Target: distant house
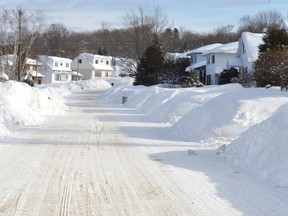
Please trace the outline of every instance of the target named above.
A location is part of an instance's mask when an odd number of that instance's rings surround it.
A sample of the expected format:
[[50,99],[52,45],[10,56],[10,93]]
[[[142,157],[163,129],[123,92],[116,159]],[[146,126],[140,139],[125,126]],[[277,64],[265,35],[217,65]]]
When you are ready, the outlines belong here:
[[254,62],[258,59],[259,49],[259,45],[263,43],[263,39],[264,33],[257,33],[243,32],[240,39],[238,48],[234,58],[229,58],[227,62],[227,67],[230,68],[235,67],[233,68],[238,68],[240,73],[242,74],[242,76],[246,74],[252,74],[254,70],[253,68],[254,66]]
[[112,67],[113,69],[112,76],[116,77],[121,76],[127,76],[132,74],[136,72],[137,68],[137,63],[134,59],[120,58],[117,57],[112,59]]
[[233,43],[229,43],[221,45],[207,51],[203,52],[203,56],[206,57],[206,80],[205,84],[208,85],[218,85],[220,73],[225,69],[227,69],[227,60],[234,57],[238,48],[238,46],[239,42],[231,42]]
[[[21,75],[21,79],[26,79],[29,77],[31,77],[36,84],[41,84],[42,82],[42,80],[45,76],[39,72],[40,66],[41,68],[41,64],[39,61],[29,58],[28,58],[25,60],[24,71]],[[8,74],[14,76],[12,75],[16,76],[15,72],[16,68],[16,55],[11,54],[7,54],[9,55],[0,56],[1,61],[1,70]]]
[[190,57],[190,66],[186,68],[186,72],[196,71],[198,73],[199,79],[201,82],[205,83],[206,73],[206,66],[207,60],[205,56],[203,56],[203,53],[222,45],[223,44],[217,43],[213,44],[212,44],[200,47],[196,49],[185,52],[185,55]]
[[25,70],[25,75],[32,78],[33,82],[36,84],[41,84],[43,83],[43,79],[45,76],[39,72],[42,64],[40,63],[42,62],[29,58],[26,59]]
[[39,55],[39,61],[40,61],[42,65],[39,72],[45,76],[44,83],[51,83],[60,82],[71,81],[75,75],[71,69],[71,64],[72,60],[67,58],[58,57],[52,56],[41,55],[40,57]]
[[113,72],[112,63],[112,57],[110,56],[106,56],[96,55],[88,53],[81,53],[80,55],[73,59],[71,66],[71,68],[77,72],[82,74],[84,80],[96,78],[94,77],[111,77]]

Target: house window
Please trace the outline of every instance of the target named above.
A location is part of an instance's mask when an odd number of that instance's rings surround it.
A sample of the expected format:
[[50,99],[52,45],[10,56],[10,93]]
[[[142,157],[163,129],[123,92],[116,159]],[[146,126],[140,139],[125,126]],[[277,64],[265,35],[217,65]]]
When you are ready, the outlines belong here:
[[106,61],[106,65],[109,65],[109,61]]
[[66,63],[66,68],[69,68],[69,63]]
[[95,64],[98,64],[98,60],[95,60]]
[[82,64],[82,59],[79,59],[78,62],[80,64]]
[[209,66],[210,62],[210,56],[207,56],[207,63]]
[[246,52],[244,44],[242,46],[242,51],[244,55]]
[[215,55],[212,55],[212,64],[215,64]]
[[60,66],[63,66],[63,63],[60,63]]
[[55,62],[55,67],[58,67],[58,62]]

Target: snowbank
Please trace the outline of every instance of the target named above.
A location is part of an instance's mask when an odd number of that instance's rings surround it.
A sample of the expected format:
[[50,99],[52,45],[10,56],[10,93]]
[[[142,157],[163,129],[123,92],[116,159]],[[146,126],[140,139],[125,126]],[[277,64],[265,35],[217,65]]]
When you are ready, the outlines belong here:
[[[288,151],[287,140],[288,136],[286,132],[288,125],[288,118],[286,114],[288,110],[288,101],[287,92],[281,92],[279,88],[266,89],[258,88],[243,88],[237,84],[231,84],[220,86],[208,86],[201,88],[173,89],[166,89],[156,86],[151,87],[137,86],[120,86],[111,88],[101,95],[101,98],[107,102],[120,106],[136,109],[144,114],[153,121],[167,124],[171,133],[179,138],[188,141],[199,142],[215,149],[223,145],[227,146],[226,151],[224,155],[238,165],[264,178],[267,178],[282,186],[288,186],[288,161],[287,157]],[[128,96],[128,102],[121,104],[121,96]]]
[[[278,88],[265,89],[259,88],[243,88],[237,84],[232,84],[220,86],[207,86],[202,88],[168,89],[157,86],[150,87],[138,86],[132,86],[133,78],[111,78],[45,85],[41,85],[33,88],[26,84],[12,81],[7,81],[0,84],[0,137],[7,136],[16,126],[39,124],[49,117],[63,114],[66,110],[65,97],[75,91],[82,91],[86,89],[106,89],[98,98],[104,102],[116,106],[134,109],[142,113],[153,121],[165,124],[169,131],[181,140],[203,143],[203,148],[212,148],[219,153],[218,148],[225,145],[223,156],[234,163],[255,174],[272,181],[278,185],[288,187],[288,147],[287,143],[288,137],[287,131],[288,125],[288,101],[287,92],[283,92]],[[128,97],[127,103],[122,104],[122,96]]]
[[64,114],[67,108],[64,97],[75,91],[81,91],[88,88],[99,89],[106,89],[112,86],[106,81],[102,79],[98,79],[96,80],[92,80],[73,82],[57,83],[51,84],[39,85],[36,87],[31,87],[25,83],[13,81],[0,82],[0,137],[8,136],[12,130],[13,132],[17,126],[30,125],[35,125],[45,121],[48,117]]

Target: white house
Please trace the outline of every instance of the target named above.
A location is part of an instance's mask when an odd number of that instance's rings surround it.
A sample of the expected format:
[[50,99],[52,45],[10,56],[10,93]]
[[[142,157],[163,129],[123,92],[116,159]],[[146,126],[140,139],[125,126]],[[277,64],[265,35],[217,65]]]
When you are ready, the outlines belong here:
[[[34,59],[28,58],[26,58],[24,67],[24,71],[21,75],[21,79],[25,78],[26,80],[28,76],[33,79],[34,83],[39,84],[41,84],[44,77],[44,75],[39,72],[40,66],[41,68],[41,63],[38,61]],[[10,54],[6,55],[0,56],[1,70],[10,75],[10,76],[14,74],[14,76],[16,76],[15,72],[16,68],[16,60],[17,56],[12,54]]]
[[221,43],[214,43],[216,44],[212,44],[200,47],[186,52],[185,53],[186,56],[190,56],[190,66],[186,68],[186,71],[188,71],[196,69],[206,65],[206,58],[207,57],[203,56],[203,53],[215,48],[222,45]]
[[45,76],[39,72],[42,65],[40,61],[34,59],[28,58],[26,59],[25,70],[25,75],[32,78],[33,82],[37,84],[42,84]]
[[39,61],[40,61],[42,65],[40,68],[39,72],[45,76],[44,83],[51,83],[60,82],[71,81],[72,79],[73,73],[71,69],[71,64],[72,60],[67,58],[58,57],[52,56],[41,55],[40,57],[39,55]]
[[206,58],[207,57],[203,56],[203,53],[222,45],[223,44],[217,43],[213,43],[215,44],[212,44],[204,46],[185,52],[185,55],[190,57],[190,66],[185,69],[186,72],[196,71],[198,74],[199,80],[204,83],[205,82],[206,72],[206,62],[207,64]]
[[239,68],[239,70],[242,75],[245,74],[252,74],[254,70],[253,68],[254,66],[254,62],[258,59],[259,49],[260,48],[258,48],[260,44],[264,43],[263,40],[264,33],[259,33],[243,32],[240,39],[238,48],[235,57],[233,58],[228,59],[227,63],[227,67],[230,68],[232,67]]
[[74,59],[73,60],[71,65],[72,69],[79,73],[83,74],[83,80],[92,79],[96,77],[111,77],[112,75],[113,69],[111,65],[112,65],[112,57],[110,56],[106,56],[96,55],[88,53],[82,53]]
[[115,57],[117,58],[113,58],[112,63],[113,73],[112,71],[112,76],[116,77],[121,76],[127,76],[136,72],[137,68],[137,62],[134,60],[133,59],[121,58]]
[[238,48],[239,41],[235,42],[233,42],[221,45],[216,47],[216,48],[203,52],[203,56],[206,57],[206,80],[205,84],[208,85],[218,85],[220,73],[225,69],[227,69],[227,60],[234,57]]

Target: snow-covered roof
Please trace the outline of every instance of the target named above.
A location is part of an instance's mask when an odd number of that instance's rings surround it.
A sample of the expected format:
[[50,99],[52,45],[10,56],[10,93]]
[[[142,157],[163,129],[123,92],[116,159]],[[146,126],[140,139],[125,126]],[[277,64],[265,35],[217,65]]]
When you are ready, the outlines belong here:
[[187,72],[189,72],[194,69],[205,66],[207,61],[205,59],[204,61],[198,62],[192,65],[188,66],[185,70]]
[[221,53],[234,54],[232,53],[236,54],[238,48],[239,42],[237,41],[238,42],[233,42],[225,44],[218,46],[215,48],[208,50],[204,52],[203,51],[203,55],[205,55],[215,53]]
[[82,53],[78,56],[82,56],[88,58],[90,57],[91,58],[103,59],[112,60],[112,56],[107,56],[94,54],[88,53]]
[[190,58],[190,56],[187,56],[186,53],[167,53],[166,52],[165,57],[170,60],[175,60],[181,58]]
[[40,73],[41,72],[31,71],[27,71],[27,75],[28,74],[32,76],[34,76],[37,77],[35,76],[40,77],[44,77],[46,76]]
[[26,60],[26,64],[33,65],[40,65],[42,64],[38,61],[34,59],[28,58]]
[[285,29],[288,29],[288,19],[283,19],[283,24]]
[[259,47],[258,46],[263,43],[263,39],[264,33],[259,33],[243,32],[241,36],[239,46],[236,55],[236,57],[240,57],[243,48],[242,45],[244,44],[245,51],[249,62],[253,62],[258,59],[259,49]]
[[74,76],[78,76],[82,77],[84,76],[80,73],[76,71],[72,71],[72,75]]
[[212,44],[200,47],[186,52],[183,54],[187,55],[195,53],[199,53],[202,54],[202,53],[215,48],[222,45],[221,43],[215,43],[213,44]]
[[55,56],[46,56],[49,58],[53,59],[54,61],[69,62],[69,63],[73,61],[72,60],[68,58],[59,57]]

